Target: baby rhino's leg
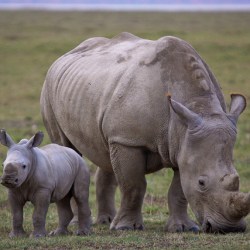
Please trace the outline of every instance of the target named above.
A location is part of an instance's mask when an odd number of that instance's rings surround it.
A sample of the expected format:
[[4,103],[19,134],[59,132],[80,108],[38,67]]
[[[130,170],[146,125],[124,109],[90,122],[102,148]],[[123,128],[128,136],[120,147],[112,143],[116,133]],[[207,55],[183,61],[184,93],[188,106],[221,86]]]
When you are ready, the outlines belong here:
[[71,198],[70,203],[73,214],[73,217],[70,223],[71,225],[74,224],[78,224],[78,207],[74,198]]
[[46,232],[45,228],[46,216],[50,202],[51,193],[50,192],[48,189],[40,189],[35,193],[33,201],[32,202],[34,206],[33,219],[33,224],[34,230],[32,234],[32,236],[36,238],[46,236],[47,233]]
[[89,194],[90,176],[89,171],[84,161],[81,159],[78,173],[75,180],[73,187],[73,196],[77,205],[78,209],[78,228],[77,235],[87,235],[90,233],[91,219],[91,213],[89,205]]
[[17,197],[10,189],[8,192],[9,203],[11,208],[12,216],[12,226],[13,226],[12,230],[9,235],[11,238],[25,236],[26,234],[23,228],[23,209],[25,202],[26,201],[20,201],[19,197]]
[[69,194],[61,200],[57,202],[56,202],[59,219],[59,223],[57,229],[49,233],[50,236],[59,235],[65,235],[69,234],[69,230],[68,232],[67,228],[70,222],[73,217],[73,214],[71,209],[70,202],[71,195]]

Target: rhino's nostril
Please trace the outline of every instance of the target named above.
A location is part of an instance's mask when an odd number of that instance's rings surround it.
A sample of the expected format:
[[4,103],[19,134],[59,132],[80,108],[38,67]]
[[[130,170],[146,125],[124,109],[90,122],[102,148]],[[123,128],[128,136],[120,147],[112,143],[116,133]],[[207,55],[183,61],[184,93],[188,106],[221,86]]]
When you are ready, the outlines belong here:
[[212,224],[207,220],[203,223],[202,227],[203,231],[207,233],[211,233],[213,229],[212,228]]
[[207,220],[206,227],[206,231],[207,233],[211,233],[212,231],[212,226],[210,222],[208,221]]
[[18,182],[18,178],[16,178],[15,181],[16,184]]

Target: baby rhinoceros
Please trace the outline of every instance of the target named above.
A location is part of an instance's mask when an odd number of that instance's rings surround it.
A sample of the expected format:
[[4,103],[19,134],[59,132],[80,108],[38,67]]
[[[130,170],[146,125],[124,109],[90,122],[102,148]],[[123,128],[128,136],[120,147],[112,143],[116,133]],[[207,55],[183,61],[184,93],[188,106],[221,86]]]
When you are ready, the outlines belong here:
[[5,130],[0,130],[0,142],[9,148],[6,159],[3,164],[3,175],[0,183],[8,188],[8,197],[13,218],[13,227],[9,237],[21,236],[26,234],[23,228],[23,207],[28,200],[34,205],[33,222],[34,232],[31,234],[35,237],[46,236],[45,224],[47,211],[50,203],[55,202],[57,206],[59,220],[59,224],[56,230],[51,232],[50,235],[62,235],[68,233],[67,227],[73,216],[70,205],[70,200],[73,196],[78,206],[78,226],[77,235],[85,235],[89,233],[91,222],[91,214],[88,201],[90,176],[89,171],[83,159],[72,149],[54,144],[50,144],[40,148],[37,148],[41,143],[43,139],[43,132],[36,133],[30,140],[23,139],[16,145],[11,137],[7,134]]

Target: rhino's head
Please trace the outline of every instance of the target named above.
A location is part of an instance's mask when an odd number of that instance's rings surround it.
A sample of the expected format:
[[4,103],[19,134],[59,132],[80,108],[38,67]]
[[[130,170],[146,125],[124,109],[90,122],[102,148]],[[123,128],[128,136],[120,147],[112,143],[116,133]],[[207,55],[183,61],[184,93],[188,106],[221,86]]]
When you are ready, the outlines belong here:
[[197,219],[202,226],[202,230],[206,232],[240,232],[244,231],[246,227],[244,218],[250,211],[250,194],[239,192],[239,177],[233,163],[233,149],[236,138],[236,125],[238,117],[245,108],[246,104],[245,98],[240,95],[231,95],[230,113],[226,114],[222,110],[211,115],[204,115],[202,117],[181,104],[169,98],[172,109],[177,115],[186,128],[184,138],[180,144],[180,148],[177,154],[177,160],[180,172],[182,187],[186,198]]
[[32,148],[38,146],[42,141],[43,137],[43,133],[39,132],[34,135],[30,140],[23,139],[17,144],[15,144],[11,137],[4,130],[0,130],[0,143],[9,148],[8,153],[7,151],[7,156],[3,164],[3,175],[1,178],[1,184],[9,188],[15,188],[21,186],[24,182],[31,171],[33,161],[32,152]]

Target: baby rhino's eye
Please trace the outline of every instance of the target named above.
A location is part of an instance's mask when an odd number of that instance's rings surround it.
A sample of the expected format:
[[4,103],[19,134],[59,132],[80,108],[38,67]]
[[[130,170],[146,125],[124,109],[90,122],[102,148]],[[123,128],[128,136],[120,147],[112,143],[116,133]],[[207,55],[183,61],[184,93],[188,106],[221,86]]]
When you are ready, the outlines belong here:
[[25,163],[22,167],[23,167],[24,170],[26,167]]

